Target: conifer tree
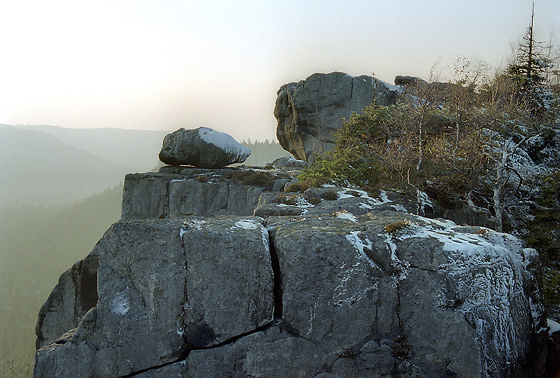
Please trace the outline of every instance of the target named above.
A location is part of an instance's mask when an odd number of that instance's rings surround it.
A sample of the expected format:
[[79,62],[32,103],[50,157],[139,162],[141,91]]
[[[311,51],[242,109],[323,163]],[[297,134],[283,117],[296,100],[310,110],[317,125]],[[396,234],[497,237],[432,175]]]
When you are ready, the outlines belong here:
[[549,60],[545,57],[543,49],[543,44],[535,39],[534,26],[534,1],[533,3],[530,24],[518,48],[514,61],[510,63],[507,69],[507,74],[513,78],[517,85],[525,89],[530,89],[544,82],[546,78],[546,71],[550,64]]

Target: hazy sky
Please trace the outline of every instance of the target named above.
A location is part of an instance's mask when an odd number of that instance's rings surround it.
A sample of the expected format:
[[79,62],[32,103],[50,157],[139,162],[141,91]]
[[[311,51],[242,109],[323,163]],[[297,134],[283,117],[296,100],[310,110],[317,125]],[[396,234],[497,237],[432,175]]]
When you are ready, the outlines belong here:
[[[315,72],[343,71],[355,75],[375,73],[377,77],[392,84],[395,74],[427,77],[431,68],[437,61],[441,70],[459,56],[483,60],[494,66],[504,63],[511,54],[511,47],[525,31],[530,21],[531,0],[378,0],[276,1],[102,0],[89,1],[75,0],[17,0],[0,2],[0,124],[46,124],[77,128],[104,127],[162,130],[206,126],[229,133],[238,139],[274,139],[276,123],[273,114],[276,92],[282,84],[303,79]],[[552,30],[560,34],[560,0],[535,0],[535,29],[538,40],[548,40]]]

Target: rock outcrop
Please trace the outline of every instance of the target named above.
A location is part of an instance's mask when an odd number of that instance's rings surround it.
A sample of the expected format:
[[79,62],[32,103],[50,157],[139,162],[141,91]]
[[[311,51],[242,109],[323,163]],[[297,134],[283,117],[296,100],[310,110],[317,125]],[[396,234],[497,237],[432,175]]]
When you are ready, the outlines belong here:
[[[543,357],[539,338],[546,337],[546,323],[533,274],[537,257],[534,250],[523,248],[517,238],[479,227],[459,226],[450,221],[426,218],[405,212],[412,205],[397,199],[398,195],[382,192],[375,199],[363,192],[331,187],[316,189],[283,201],[284,193],[261,192],[260,217],[235,213],[188,215],[197,211],[181,208],[188,197],[202,201],[203,191],[228,182],[212,178],[208,170],[164,168],[160,174],[127,175],[122,219],[111,227],[87,258],[66,272],[42,309],[37,328],[38,340],[34,377],[139,377],[143,378],[184,377],[447,377],[540,377]],[[231,175],[228,183],[250,192],[254,187],[242,185]],[[268,189],[287,180],[275,175]],[[279,214],[283,208],[290,209],[286,217]],[[162,204],[150,208],[151,201]]]
[[189,165],[202,168],[222,168],[231,164],[244,162],[251,153],[250,149],[236,142],[230,135],[205,127],[201,127],[193,130],[186,130],[182,128],[172,133],[165,136],[159,156],[160,160],[164,163],[175,166],[180,165]]
[[327,74],[314,74],[297,83],[284,84],[278,91],[274,113],[277,120],[277,137],[283,148],[293,154],[297,159],[312,162],[317,155],[334,148],[336,131],[343,125],[343,118],[349,118],[353,112],[359,113],[374,101],[381,105],[389,105],[395,103],[403,87],[388,84],[370,76],[362,76],[354,77],[339,71]]
[[122,219],[174,218],[192,215],[208,216],[223,215],[252,215],[262,193],[268,190],[278,191],[289,181],[287,174],[262,170],[223,168],[225,169],[198,169],[183,167],[168,167],[161,167],[160,172],[132,174],[126,175],[124,185],[122,211]]

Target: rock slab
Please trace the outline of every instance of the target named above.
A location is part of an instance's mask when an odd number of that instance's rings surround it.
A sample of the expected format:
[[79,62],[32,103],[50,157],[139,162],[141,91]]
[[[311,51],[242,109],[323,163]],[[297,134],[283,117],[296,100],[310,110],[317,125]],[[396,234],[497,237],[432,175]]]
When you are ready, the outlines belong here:
[[163,163],[175,166],[178,165],[190,165],[202,168],[222,168],[231,164],[244,162],[251,153],[250,149],[240,144],[231,136],[206,127],[200,127],[200,128],[189,130],[182,128],[172,133],[165,136],[159,158]]

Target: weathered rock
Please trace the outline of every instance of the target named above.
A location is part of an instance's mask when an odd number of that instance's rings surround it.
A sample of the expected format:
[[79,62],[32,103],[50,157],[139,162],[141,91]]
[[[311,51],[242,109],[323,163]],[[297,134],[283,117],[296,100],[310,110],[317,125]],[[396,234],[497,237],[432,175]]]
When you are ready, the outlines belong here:
[[394,82],[395,85],[405,86],[410,85],[427,84],[427,82],[421,78],[409,76],[400,76],[400,75],[395,77]]
[[[151,198],[157,206],[147,203],[131,208],[141,208],[145,220],[122,220],[111,227],[89,257],[65,273],[42,310],[37,329],[39,349],[36,354],[34,378],[139,376],[143,378],[184,377],[306,377],[339,378],[372,376],[381,378],[480,377],[540,377],[545,354],[539,347],[546,336],[546,325],[535,279],[535,251],[522,248],[517,238],[479,227],[459,226],[449,221],[423,218],[406,212],[417,207],[396,194],[382,191],[375,197],[361,191],[333,187],[308,189],[305,193],[263,193],[261,206],[272,209],[266,220],[251,216],[186,217],[181,206],[197,188],[183,184],[190,180],[199,184],[224,183],[225,173],[213,175],[205,169],[168,168],[158,174],[132,175],[124,189],[130,203],[141,200],[135,196]],[[290,216],[279,216],[273,210],[287,209]]]
[[[282,185],[277,185],[277,190],[285,184],[284,174],[272,172],[257,172],[246,170],[228,168],[219,170],[197,169],[182,167],[172,172],[164,166],[161,173],[128,174],[125,178],[122,211],[122,219],[174,218],[195,215],[205,216],[230,215],[252,215],[253,210],[257,207],[260,195],[267,189],[274,189],[277,182]],[[238,176],[249,179],[247,185],[234,179]],[[253,175],[256,179],[251,181]]]
[[279,327],[272,327],[264,331],[253,334],[238,340],[234,343],[213,349],[192,351],[188,357],[186,363],[188,367],[189,376],[195,378],[218,377],[310,377],[320,372],[329,361],[333,363],[334,359],[319,346],[299,337],[291,335]]
[[73,337],[65,343],[57,340],[37,351],[34,376],[42,377],[108,377],[121,376],[177,359],[181,356],[183,345],[181,332],[183,307],[185,303],[185,257],[182,251],[179,233],[182,222],[174,221],[116,222],[94,249],[99,259],[99,268],[97,272],[98,302],[82,319]]
[[294,157],[282,157],[277,159],[272,163],[273,167],[278,168],[304,168],[310,165],[306,162],[302,160],[298,160],[293,158]]
[[[392,212],[370,213],[368,221],[322,217],[275,223],[275,218],[269,219],[268,228],[275,228],[274,241],[282,273],[283,319],[298,335],[330,350],[358,352],[368,340],[392,339],[401,341],[393,346],[393,355],[407,358],[426,377],[443,376],[452,373],[462,377],[507,377],[524,363],[524,358],[531,350],[532,334],[542,327],[541,321],[528,288],[531,276],[526,269],[531,253],[522,249],[518,240],[508,235],[459,227],[451,222],[435,221],[424,218]],[[384,227],[390,223],[402,228],[388,233]],[[360,369],[370,369],[364,361],[359,363]]]
[[333,217],[354,217],[366,214],[371,211],[391,210],[407,212],[416,209],[416,205],[402,196],[396,193],[381,191],[377,198],[372,197],[362,190],[355,190],[338,187],[325,187],[323,188],[309,188],[303,193],[275,193],[265,192],[261,194],[258,205],[252,213],[256,216],[267,218],[273,216],[295,216],[326,215]]
[[210,128],[204,127],[191,130],[186,130],[182,128],[172,133],[165,136],[159,156],[160,160],[165,163],[171,165],[190,165],[203,168],[221,168],[231,164],[244,162],[251,153],[250,149],[236,142],[230,135],[216,131]]
[[185,224],[181,231],[187,262],[186,290],[188,297],[185,307],[184,321],[186,338],[191,347],[206,347],[222,343],[230,339],[249,332],[272,322],[274,302],[273,289],[273,273],[269,245],[268,233],[259,218],[220,219],[196,220]]
[[[99,259],[98,282],[99,301],[82,319],[76,330],[69,336],[63,336],[37,351],[34,377],[110,377],[126,375],[166,364],[181,359],[187,348],[214,345],[254,330],[272,321],[274,303],[272,266],[268,249],[268,234],[258,218],[233,218],[203,221],[157,220],[120,222],[115,224],[98,244],[95,251]],[[64,309],[70,313],[60,317],[61,324],[53,324],[58,320],[53,317],[45,316],[42,326],[57,330],[72,325],[68,320],[74,311],[65,307],[55,313],[64,315]],[[70,288],[62,297],[70,297],[76,293]],[[54,303],[48,303],[47,308],[52,308]]]
[[95,306],[98,299],[97,292],[97,272],[99,265],[98,250],[94,249],[86,258],[77,262],[68,270],[61,275],[58,282],[45,303],[40,310],[36,330],[37,337],[36,344],[37,349],[57,339],[68,330],[76,328],[83,317],[91,308]]
[[335,133],[343,126],[343,118],[349,118],[353,112],[359,113],[375,100],[381,105],[389,105],[395,103],[399,94],[401,87],[391,85],[369,76],[354,77],[339,71],[327,74],[315,74],[297,83],[290,83],[282,86],[278,91],[274,113],[277,120],[277,137],[283,148],[291,153],[298,159],[311,163],[317,155],[333,148],[335,143]]

